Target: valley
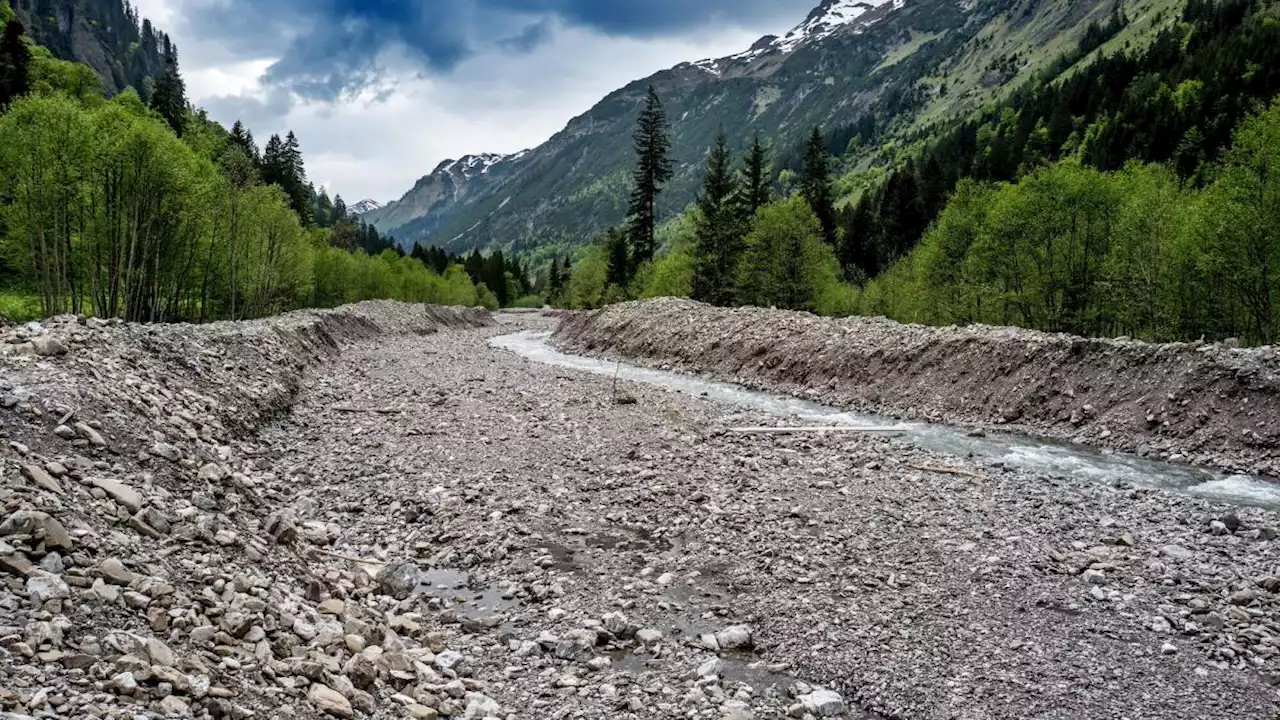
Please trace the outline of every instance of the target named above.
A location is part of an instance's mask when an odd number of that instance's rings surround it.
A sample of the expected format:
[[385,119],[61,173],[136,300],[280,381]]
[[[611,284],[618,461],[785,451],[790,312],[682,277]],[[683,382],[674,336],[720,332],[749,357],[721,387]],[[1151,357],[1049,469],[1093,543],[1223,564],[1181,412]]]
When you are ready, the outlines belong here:
[[[1134,718],[1266,717],[1277,712],[1273,647],[1279,584],[1273,576],[1276,512],[1102,475],[1079,474],[932,449],[907,436],[838,433],[740,434],[734,428],[811,422],[638,381],[531,360],[503,348],[515,332],[550,332],[563,321],[536,313],[499,315],[383,303],[250,322],[159,329],[59,321],[23,331],[39,355],[4,359],[11,460],[4,477],[5,648],[0,706],[13,717],[311,717],[684,718],[1076,718],[1115,713]],[[601,318],[580,317],[554,342],[571,352],[587,337],[625,349],[632,334]],[[785,332],[786,315],[752,320],[755,333]],[[837,398],[815,379],[805,397],[821,401]]]

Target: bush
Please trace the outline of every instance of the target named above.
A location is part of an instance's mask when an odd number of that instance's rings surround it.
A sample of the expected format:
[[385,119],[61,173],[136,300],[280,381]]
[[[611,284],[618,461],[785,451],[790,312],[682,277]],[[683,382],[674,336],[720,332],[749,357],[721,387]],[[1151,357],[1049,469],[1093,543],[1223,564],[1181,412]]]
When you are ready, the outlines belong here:
[[543,296],[537,295],[526,295],[516,299],[511,306],[517,308],[536,309],[540,309],[546,305],[546,300]]

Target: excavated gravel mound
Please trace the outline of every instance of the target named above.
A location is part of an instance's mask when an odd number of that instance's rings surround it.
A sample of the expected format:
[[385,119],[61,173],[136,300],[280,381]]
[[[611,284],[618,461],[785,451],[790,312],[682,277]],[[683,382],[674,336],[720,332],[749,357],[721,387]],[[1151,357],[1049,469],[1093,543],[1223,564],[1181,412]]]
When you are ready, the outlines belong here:
[[685,300],[661,299],[622,304],[565,318],[552,340],[562,349],[584,353],[606,353],[867,412],[1033,434],[1153,457],[1266,475],[1280,475],[1280,350],[1273,347],[1242,349],[1219,344],[1182,343],[1153,344],[1127,339],[1093,339],[994,326],[940,327],[906,325],[880,318],[828,319],[804,313],[753,308],[723,309]]
[[203,325],[140,325],[67,316],[0,330],[0,432],[6,437],[0,479],[0,717],[251,717],[282,717],[270,708],[295,704],[243,670],[272,659],[290,662],[289,673],[321,680],[321,663],[277,636],[278,628],[324,628],[385,643],[389,619],[378,612],[343,611],[343,598],[369,577],[326,570],[335,561],[317,550],[327,544],[324,524],[307,524],[294,509],[279,507],[280,480],[270,470],[270,459],[254,441],[255,430],[290,407],[309,372],[338,357],[346,345],[377,338],[408,337],[493,324],[488,311],[368,301],[332,310],[301,311],[263,320]]

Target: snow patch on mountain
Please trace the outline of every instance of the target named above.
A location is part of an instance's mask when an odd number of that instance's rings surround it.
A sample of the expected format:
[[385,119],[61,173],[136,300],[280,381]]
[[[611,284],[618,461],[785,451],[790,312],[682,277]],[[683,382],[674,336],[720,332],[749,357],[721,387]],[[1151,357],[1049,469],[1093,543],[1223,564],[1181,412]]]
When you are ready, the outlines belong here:
[[523,150],[513,154],[482,153],[477,155],[466,155],[456,160],[445,160],[433,171],[433,175],[447,174],[468,179],[474,178],[487,173],[500,164],[516,161],[526,156],[531,151]]
[[739,63],[778,53],[790,53],[806,44],[827,38],[856,24],[869,25],[868,20],[859,23],[859,19],[873,10],[891,3],[894,9],[899,9],[905,5],[906,0],[823,0],[822,4],[815,8],[803,22],[781,37],[767,36],[745,51],[722,59],[707,59],[688,64],[719,77],[723,73],[725,65],[731,62]]
[[356,215],[361,215],[381,209],[382,204],[372,199],[365,199],[348,207],[349,214]]

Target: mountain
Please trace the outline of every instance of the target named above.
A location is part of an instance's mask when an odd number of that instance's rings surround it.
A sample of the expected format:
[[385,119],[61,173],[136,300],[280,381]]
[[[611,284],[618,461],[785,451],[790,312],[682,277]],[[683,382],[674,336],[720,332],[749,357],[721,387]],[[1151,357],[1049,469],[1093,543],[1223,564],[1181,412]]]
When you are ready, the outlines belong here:
[[[777,169],[798,166],[795,148],[815,124],[842,140],[832,151],[843,153],[850,138],[851,163],[884,164],[893,156],[883,149],[911,142],[924,127],[971,113],[1052,64],[1066,49],[1075,48],[1091,24],[1104,23],[1123,0],[826,0],[783,36],[765,36],[746,51],[723,58],[684,63],[616,90],[541,146],[515,156],[481,156],[443,163],[399,200],[368,217],[384,235],[391,234],[403,245],[436,245],[460,252],[475,248],[504,247],[515,250],[584,244],[624,218],[629,190],[633,125],[648,86],[657,88],[669,116],[676,174],[660,201],[659,214],[668,218],[684,210],[695,196],[705,154],[721,127],[739,151],[754,131],[772,141]],[[1116,43],[1149,32],[1171,17],[1180,0],[1131,0],[1123,9],[1130,19]]]
[[354,204],[348,207],[348,214],[354,216],[362,216],[376,211],[381,209],[383,205],[372,199],[365,199]]
[[[528,151],[510,155],[486,154],[465,156],[457,160],[447,160],[439,164],[432,173],[420,179],[403,198],[361,215],[364,221],[372,224],[384,235],[393,234],[403,246],[412,247],[414,239],[437,236],[452,224],[463,210],[500,191],[522,166]],[[436,241],[437,246],[454,245],[448,242]]]
[[130,85],[146,97],[149,92],[149,80],[159,76],[164,70],[163,51],[169,40],[167,35],[155,29],[149,20],[142,19],[135,7],[121,0],[10,0],[10,5],[34,42],[47,48],[59,59],[84,63],[98,74],[108,95],[114,95]]

